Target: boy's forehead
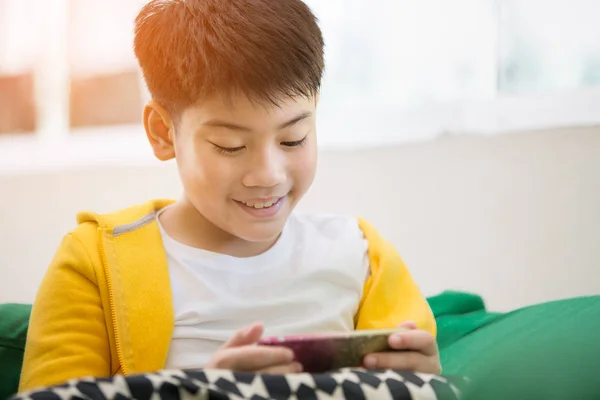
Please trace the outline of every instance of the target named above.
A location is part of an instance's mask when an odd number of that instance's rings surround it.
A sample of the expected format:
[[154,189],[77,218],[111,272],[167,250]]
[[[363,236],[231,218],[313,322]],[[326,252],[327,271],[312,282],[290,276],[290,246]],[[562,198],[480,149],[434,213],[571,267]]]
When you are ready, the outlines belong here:
[[236,94],[228,96],[222,95],[217,95],[208,97],[197,103],[187,108],[184,113],[194,119],[207,120],[217,118],[227,119],[229,120],[254,118],[259,117],[264,118],[283,119],[295,117],[298,113],[314,112],[315,106],[315,102],[314,98],[308,98],[304,96],[288,97],[281,97],[275,104],[267,101],[257,101],[249,98],[248,96]]

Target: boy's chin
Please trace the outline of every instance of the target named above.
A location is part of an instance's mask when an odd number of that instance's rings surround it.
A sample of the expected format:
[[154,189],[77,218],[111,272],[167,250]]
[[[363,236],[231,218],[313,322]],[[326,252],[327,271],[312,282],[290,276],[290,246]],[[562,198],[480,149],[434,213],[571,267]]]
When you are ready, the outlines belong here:
[[264,243],[273,242],[278,239],[284,227],[284,223],[277,221],[270,221],[268,222],[260,222],[250,223],[246,222],[241,226],[237,226],[242,229],[236,229],[237,232],[234,232],[234,235],[247,242],[254,243]]
[[280,235],[282,231],[282,229],[265,230],[263,229],[259,231],[252,231],[240,232],[237,236],[241,239],[247,242],[259,244],[260,243],[267,243],[276,241]]

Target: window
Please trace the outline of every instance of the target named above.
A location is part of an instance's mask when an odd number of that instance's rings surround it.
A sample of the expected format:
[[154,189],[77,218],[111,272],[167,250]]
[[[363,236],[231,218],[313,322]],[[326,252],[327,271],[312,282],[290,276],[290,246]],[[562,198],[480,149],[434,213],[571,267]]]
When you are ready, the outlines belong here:
[[600,85],[600,25],[597,20],[600,12],[600,3],[596,0],[555,0],[551,1],[535,0],[503,0],[499,18],[501,22],[500,39],[500,76],[499,89],[501,93],[516,94],[570,90]]
[[[600,123],[600,109],[591,107],[600,100],[600,26],[595,19],[600,12],[600,3],[595,0],[423,0],[332,1],[306,0],[321,21],[328,44],[326,55],[328,71],[324,83],[322,113],[333,116],[326,127],[325,143],[367,144],[372,141],[382,143],[427,138],[447,132],[492,133],[564,125]],[[348,115],[353,115],[352,121],[346,121]]]
[[33,77],[31,73],[23,73],[14,75],[0,75],[0,134],[5,133],[32,133],[36,128],[36,110],[34,96]]
[[[326,43],[326,67],[318,120],[321,145],[338,147],[372,145],[431,138],[448,132],[485,134],[568,125],[600,124],[600,42],[600,24],[595,20],[600,13],[600,1],[588,0],[305,0],[320,20]],[[68,158],[52,159],[53,148],[68,148],[84,162],[110,162],[123,159],[153,162],[140,125],[141,108],[148,98],[132,50],[132,21],[145,0],[0,0],[0,103],[12,111],[0,112],[0,132],[27,132],[31,135],[0,135],[0,169],[16,169],[47,162],[68,164]]]
[[144,101],[142,81],[132,49],[132,31],[134,18],[144,2],[132,0],[125,1],[119,0],[68,0],[68,43],[70,74],[70,124],[71,128],[133,124],[139,124]]
[[470,99],[491,99],[495,93],[496,69],[496,9],[492,0],[379,0],[375,1],[347,0],[330,3],[317,0],[306,1],[320,19],[327,45],[326,54],[327,59],[326,94],[330,94],[330,100],[340,106],[368,103],[399,108],[412,108],[433,103],[442,103]]
[[[32,21],[27,11],[33,1],[27,0],[16,2],[0,1],[0,134],[13,133],[32,133],[36,128],[36,114],[34,76],[35,51],[41,33],[36,29],[36,20]],[[30,28],[17,22],[28,20],[32,23]]]

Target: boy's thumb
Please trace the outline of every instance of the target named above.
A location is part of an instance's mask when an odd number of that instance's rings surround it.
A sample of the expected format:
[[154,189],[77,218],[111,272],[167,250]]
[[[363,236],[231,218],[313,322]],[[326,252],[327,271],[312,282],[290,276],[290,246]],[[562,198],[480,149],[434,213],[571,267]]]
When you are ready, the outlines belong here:
[[254,344],[259,341],[263,333],[264,328],[262,324],[257,323],[249,327],[243,328],[239,330],[224,344],[223,348],[229,348],[250,345]]

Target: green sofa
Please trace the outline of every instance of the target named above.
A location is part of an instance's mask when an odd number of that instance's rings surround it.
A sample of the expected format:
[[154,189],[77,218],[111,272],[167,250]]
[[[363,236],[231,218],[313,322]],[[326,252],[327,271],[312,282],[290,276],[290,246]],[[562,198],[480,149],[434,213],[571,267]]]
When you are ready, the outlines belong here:
[[23,352],[25,345],[29,317],[31,310],[31,305],[17,304],[0,304],[0,400],[6,399],[17,391],[20,371],[23,359]]
[[[581,297],[540,304],[507,313],[495,313],[487,311],[481,298],[472,294],[448,291],[428,299],[436,318],[438,329],[438,341],[444,375],[467,376],[470,382],[463,389],[466,400],[524,399],[531,400],[540,399],[551,400],[600,399],[600,296]],[[31,305],[5,304],[0,306],[0,400],[15,394],[17,388]]]

